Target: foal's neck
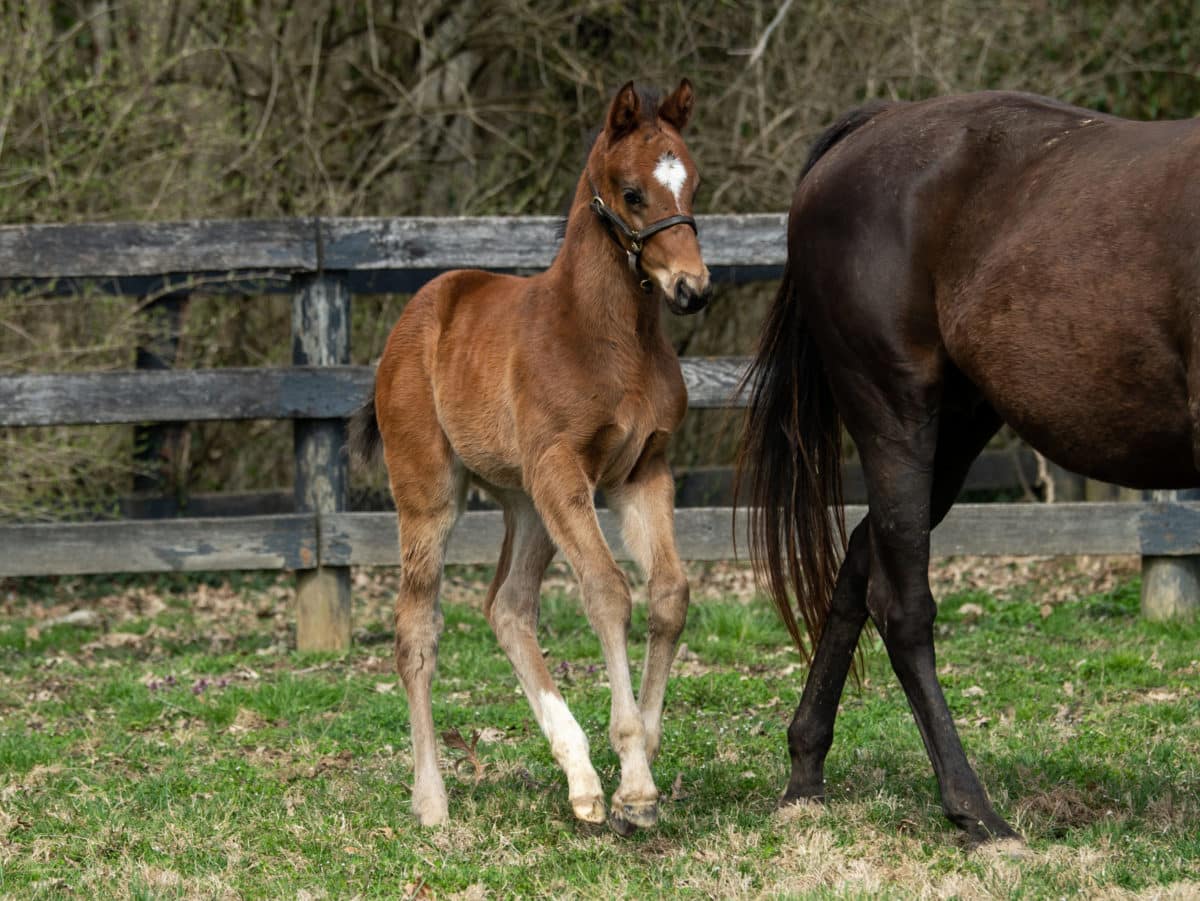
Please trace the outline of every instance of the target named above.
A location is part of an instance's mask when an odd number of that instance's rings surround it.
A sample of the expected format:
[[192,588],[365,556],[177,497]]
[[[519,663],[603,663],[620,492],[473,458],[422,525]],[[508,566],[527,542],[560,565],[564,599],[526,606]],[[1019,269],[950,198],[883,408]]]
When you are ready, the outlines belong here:
[[557,283],[559,302],[568,305],[584,336],[606,342],[625,353],[652,351],[662,345],[660,297],[642,291],[637,277],[630,271],[625,254],[606,231],[604,225],[590,208],[591,192],[585,176],[580,181],[568,218],[564,241],[546,276]]

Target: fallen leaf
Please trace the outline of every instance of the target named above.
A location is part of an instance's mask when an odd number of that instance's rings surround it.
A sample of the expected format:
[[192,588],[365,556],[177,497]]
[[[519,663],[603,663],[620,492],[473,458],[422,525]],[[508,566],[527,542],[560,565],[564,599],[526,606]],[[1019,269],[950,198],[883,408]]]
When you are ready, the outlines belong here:
[[1179,694],[1170,690],[1160,689],[1155,689],[1148,692],[1146,697],[1149,701],[1156,702],[1167,702],[1179,700]]
[[82,646],[84,651],[104,649],[129,648],[139,646],[147,639],[148,635],[124,632],[109,632]]
[[1053,612],[1053,608],[1048,604],[1043,604],[1039,609],[1039,613],[1041,618],[1045,619],[1049,617]]
[[226,731],[233,734],[244,733],[259,730],[269,726],[269,722],[257,712],[247,708],[239,708],[233,721]]
[[44,626],[68,625],[86,628],[99,627],[102,623],[101,617],[95,611],[88,609],[80,609],[44,622]]
[[979,619],[984,615],[984,610],[981,605],[974,603],[964,603],[959,608],[959,613],[966,621],[974,621]]
[[670,796],[670,800],[673,802],[683,801],[690,797],[690,793],[686,792],[683,788],[682,773],[678,773],[675,778],[672,784]]
[[453,762],[456,771],[465,763],[471,764],[474,769],[474,781],[477,786],[482,779],[486,765],[478,756],[476,750],[481,734],[477,731],[472,732],[470,740],[464,739],[457,728],[453,728],[442,733],[442,739],[449,748],[459,751],[463,755]]
[[986,692],[981,686],[975,685],[962,690],[962,695],[965,697],[981,697],[987,694]]
[[419,878],[418,881],[406,883],[402,888],[401,893],[401,898],[405,901],[425,901],[434,897],[423,878]]
[[396,689],[398,682],[383,682],[381,683],[376,683],[374,689],[376,693],[385,694],[391,693]]

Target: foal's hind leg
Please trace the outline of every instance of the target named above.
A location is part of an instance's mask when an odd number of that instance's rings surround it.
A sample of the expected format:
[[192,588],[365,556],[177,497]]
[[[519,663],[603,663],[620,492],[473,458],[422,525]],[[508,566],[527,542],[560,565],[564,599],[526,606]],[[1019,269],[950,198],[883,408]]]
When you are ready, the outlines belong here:
[[673,522],[674,482],[665,458],[657,455],[639,465],[627,483],[617,490],[608,492],[609,501],[620,515],[625,544],[647,579],[649,631],[646,654],[638,700],[645,728],[647,756],[651,764],[659,753],[662,731],[662,714],[666,685],[680,635],[684,627],[689,603],[689,585],[676,548]]
[[387,459],[389,474],[398,511],[401,554],[401,584],[395,610],[395,652],[397,668],[407,693],[414,760],[414,785],[411,806],[421,826],[443,824],[448,816],[447,797],[438,765],[436,735],[433,723],[431,689],[443,619],[438,599],[444,558],[444,549],[462,505],[466,482],[466,472],[454,461],[448,445],[439,432],[439,442],[415,455],[389,445]]
[[500,497],[505,507],[505,552],[485,604],[485,613],[514,669],[555,758],[567,776],[570,800],[575,816],[583,822],[602,823],[607,819],[601,782],[592,765],[586,736],[569,710],[546,666],[536,635],[539,606],[539,589],[546,568],[555,553],[555,548],[531,502],[523,493],[511,492]]

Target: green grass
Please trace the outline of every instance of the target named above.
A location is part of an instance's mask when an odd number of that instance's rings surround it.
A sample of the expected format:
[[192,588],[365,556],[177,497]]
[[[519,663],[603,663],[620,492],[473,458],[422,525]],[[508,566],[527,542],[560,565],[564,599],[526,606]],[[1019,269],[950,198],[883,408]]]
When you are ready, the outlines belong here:
[[[347,659],[287,652],[286,581],[160,580],[21,580],[0,584],[8,614],[0,623],[0,896],[217,897],[751,896],[1034,897],[1199,888],[1200,833],[1195,828],[1200,790],[1200,625],[1157,626],[1139,620],[1136,578],[1099,593],[1061,593],[1045,606],[1038,583],[1018,583],[1000,597],[974,589],[943,597],[938,623],[939,665],[946,694],[968,750],[999,809],[1030,841],[1024,859],[965,852],[940,810],[932,773],[904,700],[875,636],[868,637],[865,683],[845,696],[827,769],[829,804],[774,811],[788,768],[783,734],[805,675],[768,603],[709,597],[694,604],[669,690],[663,751],[654,771],[664,799],[661,827],[626,839],[573,822],[564,782],[484,619],[471,603],[487,583],[465,580],[448,606],[434,705],[438,728],[483,733],[480,781],[445,749],[452,824],[420,831],[408,815],[411,769],[405,699],[395,680],[378,604],[357,611],[361,642]],[[592,744],[594,762],[609,792],[616,786],[617,762],[606,741],[608,696],[598,648],[570,589],[557,585],[544,594],[542,632],[547,661]],[[44,624],[46,618],[76,603],[103,609],[108,631]],[[631,632],[637,657],[645,638],[645,611],[638,607]],[[372,587],[360,591],[380,601],[388,592]]]

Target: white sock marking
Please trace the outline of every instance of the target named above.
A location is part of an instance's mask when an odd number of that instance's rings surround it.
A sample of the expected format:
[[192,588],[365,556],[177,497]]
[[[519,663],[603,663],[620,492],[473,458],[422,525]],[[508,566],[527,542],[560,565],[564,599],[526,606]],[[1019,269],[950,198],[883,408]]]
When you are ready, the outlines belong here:
[[564,702],[557,696],[544,690],[539,696],[539,703],[541,714],[541,725],[555,756],[566,771],[569,779],[578,774],[578,767],[583,766],[591,770],[588,742],[582,730]]
[[676,157],[668,152],[659,159],[653,173],[654,177],[665,187],[672,192],[678,207],[681,202],[681,191],[687,179],[687,171],[683,163]]

